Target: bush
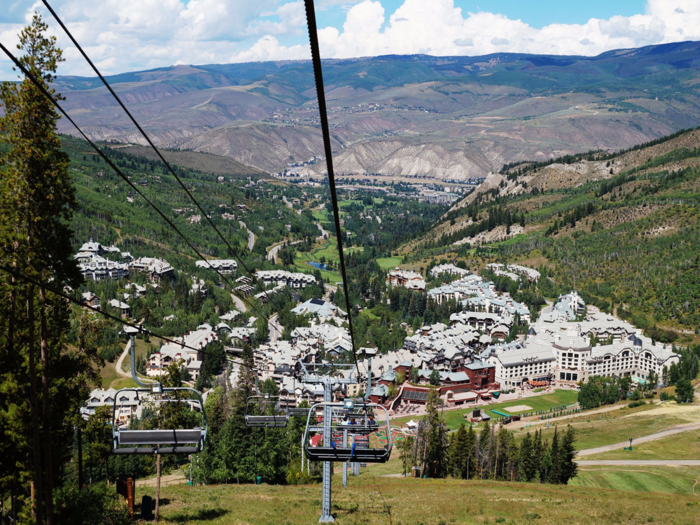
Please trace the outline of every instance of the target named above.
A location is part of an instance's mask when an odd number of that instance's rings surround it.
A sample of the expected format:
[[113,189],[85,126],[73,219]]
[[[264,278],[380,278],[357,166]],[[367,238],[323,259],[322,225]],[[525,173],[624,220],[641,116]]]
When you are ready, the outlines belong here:
[[638,400],[630,403],[629,402],[628,408],[635,408],[646,404],[647,403],[643,400]]
[[81,491],[75,485],[59,488],[56,492],[56,523],[69,523],[73,525],[128,525],[132,524],[124,499],[116,493],[114,487],[107,487],[106,483],[100,483],[86,487]]
[[287,484],[292,485],[304,485],[319,482],[318,476],[306,472],[306,470],[301,470],[301,463],[295,461],[290,464],[287,474],[286,479]]
[[661,401],[669,401],[674,399],[675,398],[667,393],[668,392],[663,391],[662,390],[659,397]]

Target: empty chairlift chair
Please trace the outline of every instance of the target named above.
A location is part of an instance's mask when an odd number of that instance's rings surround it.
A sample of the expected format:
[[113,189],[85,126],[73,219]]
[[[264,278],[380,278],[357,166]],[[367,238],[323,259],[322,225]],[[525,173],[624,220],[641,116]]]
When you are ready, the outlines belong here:
[[[121,388],[114,397],[112,422],[113,444],[112,453],[120,455],[137,454],[197,454],[203,449],[208,427],[202,397],[195,389],[184,387],[164,387],[158,382],[151,384],[143,383],[135,374],[134,340],[132,336],[131,345],[131,356],[132,378],[142,388]],[[133,410],[133,401],[137,402],[146,412],[162,410],[168,404],[177,403],[185,410],[189,410],[194,419],[198,420],[198,425],[193,428],[159,429],[134,429],[122,424],[122,413],[124,405],[128,403],[126,410],[129,416],[134,417],[137,410]]]
[[[310,461],[322,461],[373,463],[382,463],[387,461],[391,455],[392,441],[388,411],[381,405],[367,402],[353,403],[322,402],[312,406],[308,416],[304,437],[304,452]],[[387,445],[381,448],[365,448],[362,444],[355,441],[355,436],[365,437],[369,434],[386,428],[387,436]],[[330,444],[323,443],[324,423],[322,418],[312,421],[319,410],[327,407],[331,408],[331,418],[330,427],[331,435]],[[382,423],[377,423],[373,414],[383,412]],[[315,435],[321,438],[320,444],[316,446],[311,446]],[[343,440],[346,430],[348,435],[348,442],[344,447]],[[362,439],[362,443],[368,443],[369,439]]]
[[273,428],[286,427],[289,421],[289,408],[286,400],[280,400],[279,396],[266,395],[251,396],[247,398],[245,409],[245,423],[247,427],[268,427]]

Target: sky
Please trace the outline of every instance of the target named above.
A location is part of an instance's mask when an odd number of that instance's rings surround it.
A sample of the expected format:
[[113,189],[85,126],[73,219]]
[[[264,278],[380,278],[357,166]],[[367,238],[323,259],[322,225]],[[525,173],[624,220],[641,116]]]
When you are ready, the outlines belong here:
[[[689,40],[700,40],[700,0],[411,0],[315,0],[322,58],[344,58],[393,54],[467,55],[475,56],[498,52],[514,52],[561,55],[570,54],[593,56],[609,50]],[[51,4],[103,73],[110,74],[183,64],[200,64],[307,59],[310,55],[303,0],[52,0]],[[0,41],[12,50],[18,41],[17,35],[35,11],[41,12],[63,50],[66,59],[58,71],[64,75],[91,75],[91,70],[39,0],[0,0]],[[8,59],[0,58],[0,80],[16,79]]]

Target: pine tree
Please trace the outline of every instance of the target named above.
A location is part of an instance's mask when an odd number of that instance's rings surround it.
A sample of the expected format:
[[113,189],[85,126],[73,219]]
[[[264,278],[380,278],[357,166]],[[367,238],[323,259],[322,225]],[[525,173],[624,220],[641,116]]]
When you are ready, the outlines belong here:
[[[0,263],[43,285],[37,286],[4,272],[0,277],[0,311],[5,337],[0,340],[0,383],[3,387],[0,404],[11,409],[0,416],[0,424],[7,430],[0,449],[1,462],[0,493],[13,493],[12,504],[21,506],[28,498],[35,522],[54,524],[54,486],[61,481],[60,472],[70,453],[69,448],[55,445],[71,441],[79,406],[89,393],[85,379],[96,362],[92,356],[65,347],[65,337],[69,331],[68,306],[63,299],[45,290],[43,286],[59,290],[78,287],[80,275],[72,255],[70,220],[77,205],[67,156],[62,150],[56,126],[59,117],[52,105],[30,80],[25,79],[18,83],[4,83],[0,89],[0,97],[4,115],[0,120],[0,128],[7,150],[0,158]],[[18,48],[25,53],[19,60],[44,87],[56,97],[61,98],[51,86],[62,55],[55,38],[44,36],[47,27],[36,13],[29,26],[20,33]]]
[[422,460],[422,471],[427,476],[436,478],[445,476],[447,472],[447,431],[441,414],[438,409],[439,401],[438,393],[436,389],[431,389],[428,395],[426,406],[426,416],[420,421],[417,433],[417,450]]
[[552,464],[547,481],[549,483],[558,484],[560,478],[562,469],[559,445],[558,429],[556,426],[550,449],[550,456]]
[[555,483],[567,484],[570,479],[576,476],[577,470],[577,465],[575,461],[576,452],[575,445],[576,434],[574,428],[569,425],[562,439],[561,447],[558,458],[559,468],[558,479]]

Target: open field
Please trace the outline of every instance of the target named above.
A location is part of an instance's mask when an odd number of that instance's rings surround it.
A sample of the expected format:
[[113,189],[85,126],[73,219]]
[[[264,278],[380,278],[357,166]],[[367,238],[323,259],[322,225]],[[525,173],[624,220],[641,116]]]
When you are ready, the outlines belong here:
[[[294,265],[297,270],[307,272],[315,270],[313,266],[309,265],[308,262],[320,262],[321,257],[324,257],[326,263],[330,263],[334,268],[339,268],[339,257],[336,239],[333,237],[329,239],[321,241],[313,251],[309,253],[301,252],[296,251],[296,257],[294,261]],[[322,278],[327,278],[332,282],[340,281],[340,271],[334,271],[320,270]],[[364,247],[345,247],[343,252],[347,255],[356,251],[362,251]]]
[[116,371],[116,358],[114,363],[107,362],[100,372],[102,379],[102,388],[106,389],[113,388],[117,390],[121,388],[134,387],[138,385],[130,378],[118,375]]
[[380,258],[376,260],[377,264],[384,270],[392,269],[401,264],[403,258],[399,257],[388,257],[386,258]]
[[[633,409],[623,409],[597,414],[590,414],[582,413],[557,422],[561,429],[570,423],[577,430],[577,441],[576,446],[580,450],[624,442],[630,438],[638,438],[668,429],[681,424],[700,421],[700,407],[671,405],[665,406],[646,405]],[[554,431],[554,424],[550,425],[550,429],[546,429],[542,423],[537,423],[529,431],[543,428],[543,437],[550,440]],[[651,457],[640,458],[621,457],[616,459],[655,459]],[[526,430],[519,430],[518,435],[523,436]],[[673,437],[679,438],[682,434]]]
[[695,486],[700,477],[700,468],[696,467],[621,466],[600,467],[596,466],[579,467],[579,475],[571,481],[571,486],[604,489],[613,489],[636,492],[653,492],[677,494],[691,496],[700,499],[700,488]]
[[[532,409],[527,411],[549,410],[550,408],[562,405],[570,405],[577,402],[577,392],[570,390],[558,390],[553,393],[525,398],[516,399],[509,401],[481,407],[493,418],[499,418],[503,417],[493,413],[492,410],[504,410],[508,407],[514,407],[525,404]],[[457,429],[461,423],[467,421],[462,415],[472,413],[473,408],[467,408],[456,410],[444,411],[443,415],[446,423],[450,429]],[[412,419],[420,419],[414,416],[413,418],[410,417],[392,420],[392,424],[403,425]],[[521,412],[517,410],[514,414]]]
[[[434,525],[452,523],[563,524],[635,524],[650,522],[685,525],[697,522],[700,499],[689,492],[692,471],[684,472],[674,487],[669,480],[639,485],[657,489],[674,489],[674,494],[651,492],[624,492],[597,487],[607,485],[605,473],[586,473],[580,486],[558,486],[482,481],[428,480],[374,477],[366,475],[356,478],[350,477],[348,489],[341,488],[341,475],[334,476],[333,511],[337,524],[415,524]],[[320,515],[321,485],[289,486],[222,485],[199,487],[174,485],[161,488],[161,522],[168,524],[286,524],[290,525],[315,523]],[[138,487],[137,502],[145,494],[153,495],[155,489]],[[641,478],[629,475],[627,486],[634,486]]]
[[584,459],[597,460],[679,460],[687,459],[689,460],[700,459],[700,431],[695,430],[681,433],[661,439],[644,443],[636,444],[633,443],[633,451],[618,450],[589,455]]

